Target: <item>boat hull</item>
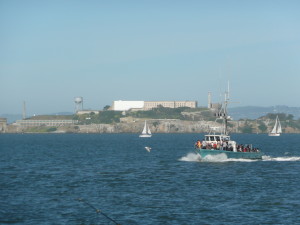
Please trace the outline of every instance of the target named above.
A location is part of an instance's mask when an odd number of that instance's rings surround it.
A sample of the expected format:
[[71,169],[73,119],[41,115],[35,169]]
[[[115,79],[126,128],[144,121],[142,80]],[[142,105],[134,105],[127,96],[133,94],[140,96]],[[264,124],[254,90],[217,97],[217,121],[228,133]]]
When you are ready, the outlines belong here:
[[228,157],[226,158],[235,159],[262,159],[263,153],[261,152],[237,152],[221,150],[207,149],[197,149],[194,151],[200,155],[202,159],[203,159],[208,156],[215,156],[219,155],[224,154]]
[[269,133],[269,136],[280,136],[280,133]]
[[141,137],[145,137],[143,138],[147,137],[151,137],[152,135],[145,134],[141,134],[141,135],[138,136]]

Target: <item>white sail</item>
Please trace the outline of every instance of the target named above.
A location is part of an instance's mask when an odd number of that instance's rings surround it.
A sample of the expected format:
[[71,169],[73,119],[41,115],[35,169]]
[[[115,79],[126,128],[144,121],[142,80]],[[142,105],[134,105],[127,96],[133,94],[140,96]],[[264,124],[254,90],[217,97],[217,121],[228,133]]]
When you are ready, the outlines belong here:
[[147,132],[150,136],[151,134],[151,132],[149,126]]
[[148,126],[147,125],[146,120],[144,126],[142,133],[138,136],[141,137],[151,137],[152,135],[150,130]]
[[145,120],[145,124],[143,129],[142,134],[147,134],[147,125]]
[[282,133],[282,130],[280,122],[278,116],[276,118],[275,124],[272,130],[269,134],[269,136],[280,136],[280,133]]
[[278,118],[278,115],[277,117],[277,122],[278,120],[277,125],[277,133],[282,133],[282,130],[280,122]]
[[272,133],[277,133],[277,125],[278,127],[277,117],[275,123],[275,124],[271,132]]

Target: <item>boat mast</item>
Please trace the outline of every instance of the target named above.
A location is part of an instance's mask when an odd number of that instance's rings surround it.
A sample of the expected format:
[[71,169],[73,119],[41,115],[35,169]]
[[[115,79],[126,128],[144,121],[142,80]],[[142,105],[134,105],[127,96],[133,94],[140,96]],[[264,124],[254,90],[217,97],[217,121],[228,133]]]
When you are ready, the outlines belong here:
[[227,106],[229,103],[229,82],[228,80],[228,85],[227,92],[226,90],[224,96],[224,100],[221,104],[221,107],[219,111],[216,115],[217,119],[215,120],[222,119],[223,121],[223,125],[222,129],[221,134],[226,135],[228,135],[229,134],[228,129],[228,121],[230,120],[230,116],[228,116]]
[[225,135],[228,135],[228,121],[229,117],[228,116],[227,106],[229,101],[229,80],[228,83],[227,92],[225,92],[224,110],[224,124],[225,128],[224,128],[225,130],[224,131]]
[[225,91],[224,101],[221,107],[221,109],[219,115],[220,118],[223,119],[224,126],[224,130],[223,131],[224,135],[228,135],[228,122],[229,118],[227,108],[227,106],[229,102],[229,80],[228,83],[227,91]]

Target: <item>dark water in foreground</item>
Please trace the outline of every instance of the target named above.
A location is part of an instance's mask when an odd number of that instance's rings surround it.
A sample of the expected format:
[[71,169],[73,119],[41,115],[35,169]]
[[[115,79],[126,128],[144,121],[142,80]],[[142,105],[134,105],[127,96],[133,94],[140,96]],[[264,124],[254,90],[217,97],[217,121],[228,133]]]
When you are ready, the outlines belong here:
[[[262,160],[257,161],[213,159],[209,161],[202,161],[193,153],[193,144],[200,135],[194,134],[155,134],[149,139],[142,139],[133,134],[22,134],[2,134],[0,138],[0,224],[114,224],[87,205],[76,199],[82,198],[121,224],[265,224],[300,224],[300,135],[287,134],[280,137],[269,137],[265,135],[232,135],[232,138],[244,144],[251,143],[263,150],[267,156]],[[150,153],[145,150],[145,146],[153,147]]]

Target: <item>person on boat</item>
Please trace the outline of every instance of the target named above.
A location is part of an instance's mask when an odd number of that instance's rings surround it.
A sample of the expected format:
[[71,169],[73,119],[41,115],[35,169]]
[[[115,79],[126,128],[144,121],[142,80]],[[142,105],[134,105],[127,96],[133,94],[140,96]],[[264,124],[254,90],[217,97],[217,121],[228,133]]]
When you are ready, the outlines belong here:
[[200,140],[197,140],[196,144],[195,145],[196,148],[201,148],[201,144]]
[[239,144],[237,147],[237,151],[240,152],[242,152],[243,149],[242,144]]
[[215,149],[216,151],[217,147],[217,143],[213,143],[213,149]]
[[243,150],[243,152],[248,152],[249,151],[249,147],[247,146],[245,146]]
[[204,139],[202,142],[202,149],[206,149],[206,141]]

